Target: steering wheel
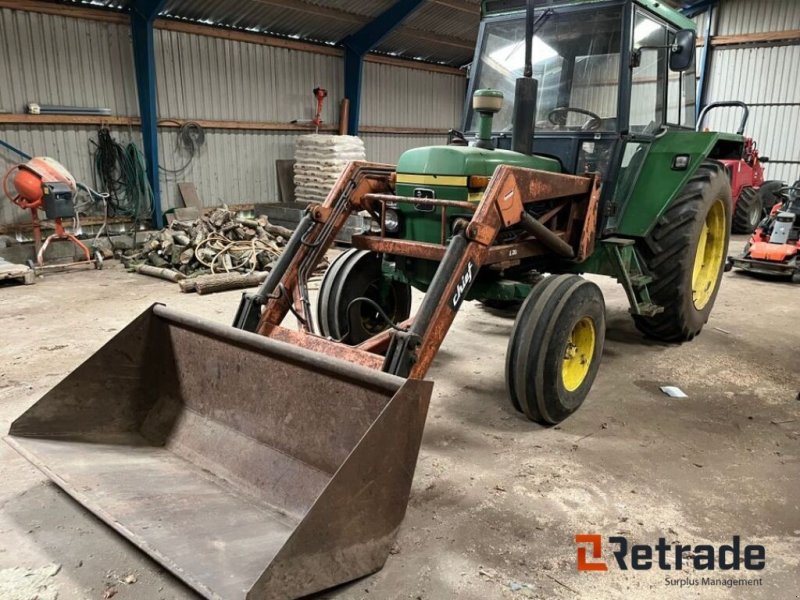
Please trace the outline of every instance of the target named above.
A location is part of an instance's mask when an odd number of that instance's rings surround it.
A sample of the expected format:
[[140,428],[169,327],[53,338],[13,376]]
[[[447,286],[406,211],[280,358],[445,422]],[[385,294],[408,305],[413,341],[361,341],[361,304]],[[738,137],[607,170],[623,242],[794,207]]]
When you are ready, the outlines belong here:
[[602,118],[597,114],[585,109],[570,107],[557,107],[549,112],[547,116],[548,121],[555,126],[560,127],[566,126],[567,115],[571,112],[584,115],[590,117],[581,127],[582,130],[592,131],[599,129],[602,123]]

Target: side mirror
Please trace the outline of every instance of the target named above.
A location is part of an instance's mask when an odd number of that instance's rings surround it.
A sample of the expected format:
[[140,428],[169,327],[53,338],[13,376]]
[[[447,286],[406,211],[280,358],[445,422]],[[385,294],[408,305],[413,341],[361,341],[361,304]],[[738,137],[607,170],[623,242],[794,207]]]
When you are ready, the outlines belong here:
[[686,29],[676,31],[674,43],[671,49],[669,65],[670,70],[676,72],[681,72],[687,70],[694,64],[696,45],[697,40],[695,31]]

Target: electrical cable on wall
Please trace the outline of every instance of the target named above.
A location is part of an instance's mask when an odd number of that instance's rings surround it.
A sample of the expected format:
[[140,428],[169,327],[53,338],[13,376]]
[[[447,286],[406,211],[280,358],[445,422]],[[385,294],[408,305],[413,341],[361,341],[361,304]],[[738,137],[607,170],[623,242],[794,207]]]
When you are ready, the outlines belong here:
[[174,123],[179,125],[177,134],[175,147],[177,155],[187,155],[188,157],[185,163],[181,166],[177,168],[169,168],[159,164],[159,168],[161,172],[171,175],[177,175],[182,173],[188,169],[204,145],[206,138],[205,130],[202,126],[193,121],[181,122],[170,119],[164,119],[158,122],[163,123],[167,122]]
[[132,142],[124,146],[112,138],[110,131],[106,128],[101,128],[98,132],[98,141],[94,143],[96,147],[95,158],[95,171],[99,188],[107,190],[109,194],[107,201],[113,215],[129,217],[138,222],[151,219],[153,209],[153,194],[147,177],[144,157],[138,147]]

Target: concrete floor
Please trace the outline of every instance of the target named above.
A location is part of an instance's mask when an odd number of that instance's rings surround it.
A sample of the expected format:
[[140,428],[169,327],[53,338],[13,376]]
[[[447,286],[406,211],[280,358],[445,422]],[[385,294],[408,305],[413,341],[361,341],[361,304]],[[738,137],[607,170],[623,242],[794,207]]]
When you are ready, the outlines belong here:
[[[622,290],[611,281],[598,279],[607,299],[608,334],[600,373],[584,406],[561,426],[545,429],[523,419],[508,405],[503,380],[504,353],[513,320],[466,302],[429,375],[436,383],[408,511],[392,554],[381,572],[323,595],[338,598],[756,598],[771,599],[800,598],[800,312],[800,287],[729,273],[725,277],[713,316],[699,339],[679,347],[646,342],[633,327]],[[34,286],[0,287],[0,431],[39,397],[154,301],[228,324],[238,304],[238,291],[207,297],[180,294],[173,284],[127,273],[110,263],[108,269],[46,276]],[[39,600],[101,598],[116,590],[116,599],[194,598],[193,593],[66,496],[41,473],[0,442],[0,598],[29,598],[20,587],[37,588]],[[733,535],[766,546],[767,569],[759,573],[763,586],[738,588],[667,586],[663,571],[621,571],[614,566],[607,573],[578,573],[574,537],[577,533],[623,534],[633,543],[655,544],[659,537],[684,544],[727,543]],[[675,400],[659,392],[659,385],[679,385],[690,397]]]

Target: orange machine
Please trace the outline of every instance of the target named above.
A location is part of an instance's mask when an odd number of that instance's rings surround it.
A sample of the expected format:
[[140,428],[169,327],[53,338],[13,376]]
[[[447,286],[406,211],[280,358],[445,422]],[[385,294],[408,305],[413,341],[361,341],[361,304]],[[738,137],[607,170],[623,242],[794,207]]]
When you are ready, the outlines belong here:
[[[69,265],[60,264],[59,267],[83,264],[92,264],[99,269],[102,264],[102,256],[96,252],[94,258],[89,248],[75,236],[64,229],[63,219],[75,217],[73,200],[77,192],[77,185],[74,178],[65,167],[55,160],[48,157],[34,157],[26,162],[12,166],[4,175],[2,185],[5,195],[20,208],[31,211],[34,239],[37,255],[36,268],[45,268],[44,259],[45,253],[52,240],[68,240],[80,249],[86,259]],[[55,231],[42,243],[41,225],[38,210],[44,210],[47,219],[52,219],[55,223]]]

